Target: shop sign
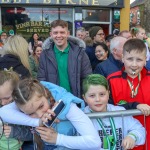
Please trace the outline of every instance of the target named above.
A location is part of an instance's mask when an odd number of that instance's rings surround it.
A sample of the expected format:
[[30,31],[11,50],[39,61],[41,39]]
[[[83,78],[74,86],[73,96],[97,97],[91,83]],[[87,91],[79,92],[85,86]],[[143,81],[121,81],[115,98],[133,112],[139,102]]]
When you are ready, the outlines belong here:
[[46,33],[50,31],[50,27],[48,23],[48,26],[47,23],[40,21],[28,21],[30,22],[20,23],[22,24],[18,24],[14,25],[16,26],[16,31],[19,32],[27,32],[31,33],[35,32],[40,33]]
[[115,7],[121,8],[124,7],[124,0],[0,0],[0,4],[18,4],[16,5],[21,4],[46,4],[46,5],[48,4],[53,5],[51,4],[58,5],[74,5],[78,6],[76,5],[81,6],[100,6]]

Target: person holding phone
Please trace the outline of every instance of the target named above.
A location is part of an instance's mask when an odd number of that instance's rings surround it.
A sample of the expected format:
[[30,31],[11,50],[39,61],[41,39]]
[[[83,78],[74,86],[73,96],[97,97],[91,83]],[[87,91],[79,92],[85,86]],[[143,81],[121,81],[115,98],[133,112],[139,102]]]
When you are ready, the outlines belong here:
[[[52,108],[55,102],[61,98],[65,105],[65,107],[58,117],[60,120],[60,122],[51,126],[54,128],[48,128],[44,126],[36,127],[35,129],[39,134],[41,138],[44,142],[44,148],[57,148],[74,149],[99,150],[101,145],[101,141],[96,130],[94,128],[89,118],[77,107],[75,103],[82,103],[83,107],[83,100],[79,99],[68,92],[64,89],[58,86],[48,82],[42,81],[40,84],[38,80],[29,79],[25,79],[20,82],[18,86],[14,92],[15,102],[19,108],[22,112],[20,112],[16,109],[17,110],[14,114],[19,116],[14,116],[14,120],[16,117],[25,122],[22,118],[23,112],[29,116],[33,118],[40,118],[41,122],[47,122],[48,119],[53,119],[50,117],[55,115],[51,108]],[[9,106],[5,112],[7,113],[12,113],[12,108]],[[29,118],[26,122],[26,125],[29,125]],[[77,132],[79,135],[81,136],[77,136]],[[2,113],[0,111],[0,116]],[[6,121],[11,121],[10,119]],[[38,126],[40,124],[35,125]]]

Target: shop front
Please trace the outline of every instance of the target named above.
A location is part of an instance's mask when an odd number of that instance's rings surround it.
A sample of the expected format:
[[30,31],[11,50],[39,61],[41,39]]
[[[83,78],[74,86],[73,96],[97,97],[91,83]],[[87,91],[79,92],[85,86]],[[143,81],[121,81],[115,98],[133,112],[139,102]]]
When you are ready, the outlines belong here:
[[0,24],[1,30],[8,32],[10,31],[15,34],[21,34],[27,39],[31,38],[32,33],[37,32],[43,40],[49,36],[50,28],[50,23],[56,19],[60,19],[64,20],[68,22],[71,35],[75,35],[75,29],[81,26],[85,27],[86,30],[95,25],[101,26],[103,28],[106,35],[112,32],[115,27],[115,23],[120,24],[120,11],[124,6],[124,0],[0,0]]

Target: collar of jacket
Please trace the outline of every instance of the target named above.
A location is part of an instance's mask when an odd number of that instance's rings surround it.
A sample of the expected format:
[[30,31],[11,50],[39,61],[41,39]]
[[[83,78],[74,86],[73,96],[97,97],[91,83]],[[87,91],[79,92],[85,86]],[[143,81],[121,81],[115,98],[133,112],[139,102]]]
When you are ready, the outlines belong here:
[[[86,47],[85,42],[82,40],[78,38],[71,36],[68,37],[68,42],[71,43],[72,43],[79,46],[80,47],[85,49]],[[42,47],[42,49],[45,50],[50,48],[53,42],[53,39],[50,37],[49,37],[43,42]]]

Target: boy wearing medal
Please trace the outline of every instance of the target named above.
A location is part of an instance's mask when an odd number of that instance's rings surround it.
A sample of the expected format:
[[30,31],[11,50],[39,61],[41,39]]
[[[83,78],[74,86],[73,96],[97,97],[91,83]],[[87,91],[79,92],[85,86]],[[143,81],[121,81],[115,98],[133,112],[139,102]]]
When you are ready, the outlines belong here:
[[[142,40],[138,39],[130,39],[124,44],[123,51],[123,55],[122,60],[124,64],[124,66],[121,71],[116,72],[107,77],[108,81],[109,80],[113,102],[113,104],[118,105],[124,106],[127,109],[137,109],[141,110],[143,114],[147,116],[145,121],[146,125],[146,129],[147,133],[146,138],[147,143],[144,146],[138,147],[135,149],[141,150],[145,150],[147,144],[147,150],[148,149],[150,149],[150,142],[147,140],[150,139],[150,116],[148,116],[150,113],[150,87],[149,89],[150,81],[150,72],[145,68],[146,60],[146,48],[145,44]],[[136,118],[144,125],[144,115],[135,117]]]
[[[127,117],[113,117],[105,118],[91,119],[94,125],[98,132],[102,142],[101,149],[102,150],[121,150],[132,149],[136,145],[140,145],[144,144],[145,140],[145,130],[143,126],[141,125],[139,121],[130,116],[125,116]],[[93,75],[88,75],[83,81],[83,97],[85,101],[88,105],[85,109],[86,114],[87,113],[94,112],[104,112],[111,111],[124,110],[124,108],[119,106],[115,106],[110,104],[108,104],[109,96],[109,86],[107,81],[106,78],[101,75],[97,74],[91,74]]]

